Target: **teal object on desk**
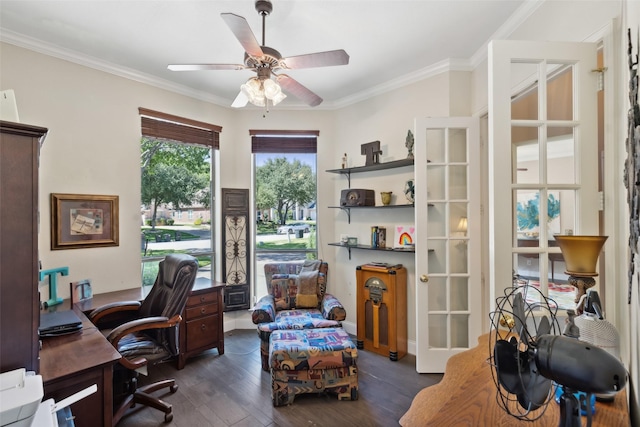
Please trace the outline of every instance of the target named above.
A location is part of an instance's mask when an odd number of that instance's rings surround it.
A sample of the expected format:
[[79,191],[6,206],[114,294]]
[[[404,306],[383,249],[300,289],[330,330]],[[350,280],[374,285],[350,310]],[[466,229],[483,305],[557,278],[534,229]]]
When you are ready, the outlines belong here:
[[49,300],[44,303],[45,308],[52,306],[57,305],[63,302],[62,298],[57,296],[57,274],[59,273],[63,276],[68,276],[69,272],[69,267],[61,267],[47,270],[41,270],[39,273],[39,280],[43,281],[46,275],[49,277]]
[[[585,404],[588,396],[586,393],[580,391],[572,393],[577,399],[580,405],[580,412],[582,416],[588,416],[587,409]],[[560,385],[556,385],[555,400],[558,403],[560,403],[560,399],[562,395],[565,392],[563,387]],[[596,406],[595,407],[596,399],[595,394],[591,394],[590,398],[590,402],[591,414],[595,414]]]

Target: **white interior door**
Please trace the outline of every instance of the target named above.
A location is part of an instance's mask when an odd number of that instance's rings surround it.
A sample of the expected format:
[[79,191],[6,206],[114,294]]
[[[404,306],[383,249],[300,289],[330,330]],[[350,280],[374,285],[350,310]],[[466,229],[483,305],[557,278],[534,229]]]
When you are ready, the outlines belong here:
[[417,353],[416,370],[421,373],[443,373],[449,357],[476,345],[481,327],[481,319],[480,194],[479,122],[477,118],[459,117],[417,119],[415,125],[415,146],[416,288],[416,345]]
[[[538,282],[541,291],[549,296],[551,283],[556,288],[564,273],[564,266],[560,251],[555,243],[554,234],[598,234],[597,95],[596,73],[591,72],[597,67],[596,45],[592,43],[564,43],[509,41],[493,41],[489,47],[489,196],[490,309],[495,308],[495,299],[514,283],[513,273],[521,274],[528,283]],[[527,96],[528,102],[520,102],[520,98]]]

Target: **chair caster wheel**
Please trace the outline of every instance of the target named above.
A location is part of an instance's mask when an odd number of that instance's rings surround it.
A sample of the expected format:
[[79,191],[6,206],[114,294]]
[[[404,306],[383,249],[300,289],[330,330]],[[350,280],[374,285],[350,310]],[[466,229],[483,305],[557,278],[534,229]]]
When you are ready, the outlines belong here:
[[165,414],[165,423],[168,423],[172,421],[173,419],[173,414],[171,413],[167,413],[169,414]]
[[177,385],[170,386],[170,391],[171,393],[175,393],[178,389],[178,385],[176,384]]

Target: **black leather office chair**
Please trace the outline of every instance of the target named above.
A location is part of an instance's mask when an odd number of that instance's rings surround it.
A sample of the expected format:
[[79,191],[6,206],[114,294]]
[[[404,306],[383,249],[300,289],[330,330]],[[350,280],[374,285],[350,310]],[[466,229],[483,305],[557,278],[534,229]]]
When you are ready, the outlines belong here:
[[174,380],[170,379],[139,387],[137,383],[137,370],[149,364],[153,365],[178,355],[178,325],[190,291],[193,287],[198,269],[198,263],[194,257],[184,254],[169,254],[159,265],[159,272],[153,287],[144,301],[128,301],[109,304],[95,309],[89,316],[93,323],[101,327],[105,325],[113,326],[113,319],[126,319],[126,322],[117,326],[108,333],[107,338],[123,357],[119,362],[121,366],[114,374],[114,394],[118,394],[117,390],[125,390],[114,398],[114,405],[118,405],[114,412],[113,423],[115,426],[124,415],[138,403],[155,408],[164,412],[166,422],[171,421],[173,417],[171,405],[149,394],[168,387],[173,394],[178,388]]

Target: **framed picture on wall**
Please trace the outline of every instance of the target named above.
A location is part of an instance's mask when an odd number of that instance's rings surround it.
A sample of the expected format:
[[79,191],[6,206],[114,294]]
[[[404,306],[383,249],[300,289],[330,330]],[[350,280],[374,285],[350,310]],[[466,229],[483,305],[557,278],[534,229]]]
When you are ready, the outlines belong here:
[[118,213],[119,196],[109,195],[88,195],[51,193],[51,250],[86,248],[93,247],[119,246]]

